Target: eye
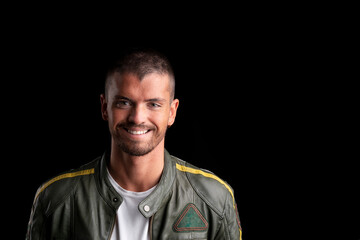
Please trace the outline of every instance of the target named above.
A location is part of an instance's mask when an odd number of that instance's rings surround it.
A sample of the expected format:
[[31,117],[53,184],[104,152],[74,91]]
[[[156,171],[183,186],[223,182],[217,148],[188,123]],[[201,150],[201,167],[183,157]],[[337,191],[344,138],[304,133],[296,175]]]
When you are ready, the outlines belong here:
[[116,107],[123,108],[125,108],[131,106],[131,103],[129,101],[125,100],[120,100],[115,103],[116,105]]
[[161,106],[161,104],[153,102],[151,102],[147,105],[149,105],[149,107],[154,108],[160,108]]

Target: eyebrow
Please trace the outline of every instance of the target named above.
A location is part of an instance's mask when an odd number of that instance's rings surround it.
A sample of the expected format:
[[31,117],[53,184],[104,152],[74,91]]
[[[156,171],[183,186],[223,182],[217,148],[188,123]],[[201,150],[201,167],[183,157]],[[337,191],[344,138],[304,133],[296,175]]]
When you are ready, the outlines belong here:
[[124,100],[131,101],[132,103],[133,100],[123,96],[117,95],[115,97],[114,95],[114,100]]
[[166,102],[166,99],[160,98],[153,98],[151,99],[147,99],[144,101],[149,102]]
[[[167,100],[163,98],[153,98],[149,99],[146,99],[145,102],[166,102]],[[114,99],[117,100],[126,100],[132,102],[133,102],[135,101],[131,99],[120,95],[118,95],[114,96]]]

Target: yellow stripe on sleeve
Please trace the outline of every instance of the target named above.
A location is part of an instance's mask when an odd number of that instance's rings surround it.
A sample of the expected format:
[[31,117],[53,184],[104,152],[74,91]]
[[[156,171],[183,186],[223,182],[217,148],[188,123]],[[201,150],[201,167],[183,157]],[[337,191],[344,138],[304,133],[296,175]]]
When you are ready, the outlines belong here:
[[86,175],[94,174],[94,168],[90,169],[89,169],[76,172],[68,173],[60,175],[50,180],[43,185],[38,191],[35,197],[35,201],[36,200],[40,193],[46,189],[47,187],[53,183],[62,179],[75,177],[79,176]]
[[235,209],[235,202],[233,193],[230,187],[225,182],[215,175],[210,173],[205,172],[201,170],[188,167],[176,163],[176,168],[179,170],[184,172],[188,172],[194,174],[199,174],[209,178],[211,178],[219,182],[225,186],[230,193],[232,197],[233,201],[233,206]]

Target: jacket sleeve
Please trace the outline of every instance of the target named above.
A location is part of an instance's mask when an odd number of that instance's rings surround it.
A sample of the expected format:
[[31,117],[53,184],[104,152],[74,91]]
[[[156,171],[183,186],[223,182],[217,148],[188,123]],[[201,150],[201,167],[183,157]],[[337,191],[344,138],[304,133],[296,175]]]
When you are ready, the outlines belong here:
[[224,215],[224,217],[222,222],[222,226],[221,226],[217,236],[216,239],[220,240],[242,240],[242,230],[241,226],[238,212],[237,207],[235,200],[233,196],[229,194],[229,198],[228,196],[225,204]]
[[225,215],[226,220],[228,227],[228,228],[230,235],[230,239],[238,239],[242,240],[242,230],[238,212],[237,205],[234,198],[234,200],[232,202],[227,204],[227,212]]
[[37,193],[36,193],[32,208],[31,210],[30,219],[28,223],[27,233],[26,236],[26,240],[40,240],[44,239],[42,232],[43,232],[44,228],[45,219],[45,215],[42,208],[40,199],[39,194],[40,187]]

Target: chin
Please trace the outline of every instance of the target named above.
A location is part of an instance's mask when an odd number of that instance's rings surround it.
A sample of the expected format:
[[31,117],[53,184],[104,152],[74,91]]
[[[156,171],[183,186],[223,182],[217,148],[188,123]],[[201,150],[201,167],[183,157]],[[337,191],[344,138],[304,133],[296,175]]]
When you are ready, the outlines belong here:
[[134,143],[130,143],[120,142],[120,143],[116,145],[124,152],[132,156],[142,156],[146,155],[154,150],[157,145],[147,144],[141,144],[146,146],[137,146],[140,144]]

